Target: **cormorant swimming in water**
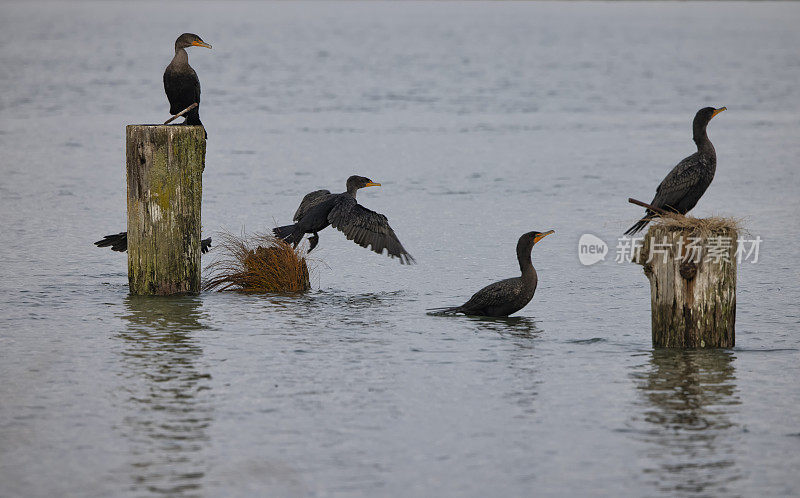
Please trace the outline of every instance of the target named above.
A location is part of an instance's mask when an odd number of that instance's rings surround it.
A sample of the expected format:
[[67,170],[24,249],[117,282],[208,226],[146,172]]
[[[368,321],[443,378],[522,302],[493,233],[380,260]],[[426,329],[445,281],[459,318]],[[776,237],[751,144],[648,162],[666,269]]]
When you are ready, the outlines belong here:
[[430,310],[436,314],[452,314],[461,313],[468,315],[498,317],[505,317],[522,309],[529,303],[534,295],[538,281],[537,273],[531,262],[531,253],[534,245],[540,240],[555,231],[551,230],[543,233],[534,231],[523,234],[518,241],[516,250],[521,272],[521,276],[498,281],[483,288],[473,295],[467,302],[460,306],[452,307],[437,308]]
[[175,43],[175,54],[171,62],[166,68],[163,76],[164,88],[170,104],[170,113],[174,115],[180,112],[195,102],[199,105],[187,113],[183,124],[190,125],[202,125],[199,116],[200,93],[201,93],[199,80],[195,71],[189,64],[188,55],[185,48],[192,46],[198,46],[210,49],[213,47],[204,42],[197,34],[185,33],[178,37]]
[[400,259],[401,264],[410,264],[415,262],[414,258],[407,252],[388,223],[386,216],[368,209],[357,203],[356,194],[358,189],[371,186],[381,186],[367,178],[356,175],[349,177],[346,184],[347,188],[344,193],[334,194],[327,190],[318,190],[305,195],[293,218],[295,224],[274,228],[273,232],[277,237],[296,247],[305,234],[313,234],[309,239],[310,246],[309,253],[317,245],[319,238],[317,233],[330,225],[343,232],[348,239],[365,248],[371,247],[374,252],[381,254],[385,248],[390,257]]
[[[697,146],[698,151],[679,162],[664,179],[656,190],[656,194],[650,204],[666,211],[673,211],[684,215],[695,206],[712,181],[715,173],[716,165],[716,155],[714,147],[707,135],[706,129],[710,120],[719,113],[726,110],[726,106],[716,109],[707,106],[697,112],[693,122],[693,139]],[[642,230],[658,214],[648,209],[644,217],[626,231],[624,235],[632,235]]]
[[[121,233],[104,236],[103,239],[94,243],[97,247],[111,247],[112,251],[123,252],[127,252],[127,232],[119,232]],[[207,253],[210,249],[212,238],[208,238],[201,240],[201,253]]]

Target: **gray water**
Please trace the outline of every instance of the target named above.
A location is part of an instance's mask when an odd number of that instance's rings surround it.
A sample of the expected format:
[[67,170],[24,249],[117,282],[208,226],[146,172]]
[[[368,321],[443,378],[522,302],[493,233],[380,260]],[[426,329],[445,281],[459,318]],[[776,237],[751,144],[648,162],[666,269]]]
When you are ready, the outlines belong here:
[[[0,496],[363,496],[698,495],[782,496],[800,494],[800,273],[797,268],[800,200],[800,5],[795,3],[299,3],[100,3],[0,4]],[[190,49],[190,60],[204,85],[201,112],[209,137],[204,183],[203,232],[264,231],[289,220],[303,194],[319,187],[341,192],[346,177],[357,172],[384,185],[359,193],[361,203],[384,214],[419,264],[410,268],[361,248],[328,228],[313,256],[313,291],[301,296],[247,296],[226,292],[157,299],[128,296],[125,256],[92,246],[100,236],[125,229],[124,125],[166,120],[168,108],[160,79],[176,36],[185,30],[199,33],[214,49]],[[693,151],[690,123],[697,108],[728,106],[708,127],[718,154],[717,176],[693,214],[742,217],[752,235],[763,239],[758,262],[739,265],[735,349],[706,351],[663,351],[650,347],[649,286],[640,266],[613,262],[617,237],[642,213],[626,197],[649,200],[658,182],[676,162]],[[518,272],[513,249],[521,232],[556,229],[533,250],[540,280],[535,299],[516,316],[506,320],[428,317],[425,308],[461,303],[482,285]],[[584,268],[577,259],[577,240],[582,233],[596,234],[611,245],[607,261]]]

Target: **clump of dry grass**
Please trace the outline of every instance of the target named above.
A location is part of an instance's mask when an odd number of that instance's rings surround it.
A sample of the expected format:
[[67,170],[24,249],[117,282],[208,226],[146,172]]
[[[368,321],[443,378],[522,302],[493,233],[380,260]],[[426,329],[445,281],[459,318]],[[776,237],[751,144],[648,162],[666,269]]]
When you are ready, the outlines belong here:
[[654,218],[653,223],[664,227],[671,230],[677,230],[690,232],[701,236],[733,230],[738,233],[744,228],[744,219],[728,217],[720,217],[716,216],[705,218],[697,218],[690,216],[685,216],[674,213],[667,213]]
[[203,290],[233,290],[256,293],[271,292],[301,292],[310,289],[310,281],[308,268],[302,252],[272,235],[258,233],[238,236],[228,233],[223,233],[218,237],[221,241],[214,250],[220,254],[216,260],[206,267],[209,276],[203,286]]

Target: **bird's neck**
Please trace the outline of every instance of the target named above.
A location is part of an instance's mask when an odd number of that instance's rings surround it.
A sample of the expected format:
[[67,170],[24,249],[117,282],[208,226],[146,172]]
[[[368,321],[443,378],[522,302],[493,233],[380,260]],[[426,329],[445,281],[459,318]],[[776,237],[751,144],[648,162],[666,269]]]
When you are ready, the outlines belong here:
[[346,193],[354,198],[356,198],[356,196],[358,189],[357,187],[348,187]]
[[704,127],[695,127],[693,135],[693,139],[697,146],[698,150],[702,154],[715,154],[715,150],[712,144],[707,135],[706,128]]
[[175,55],[173,59],[173,63],[188,64],[188,54],[184,48],[176,46],[175,51]]
[[535,275],[535,270],[532,264],[531,251],[532,253],[532,247],[523,247],[517,249],[517,255],[520,268],[523,277],[531,275]]

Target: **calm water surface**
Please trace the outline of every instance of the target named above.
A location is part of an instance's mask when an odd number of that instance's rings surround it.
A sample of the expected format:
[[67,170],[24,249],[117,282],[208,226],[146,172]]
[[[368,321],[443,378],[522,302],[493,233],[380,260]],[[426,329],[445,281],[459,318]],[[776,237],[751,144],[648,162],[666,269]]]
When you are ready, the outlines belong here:
[[[797,268],[800,197],[800,4],[239,3],[0,3],[0,496],[317,496],[744,495],[800,495],[800,273]],[[99,237],[125,228],[124,125],[164,121],[168,109],[160,80],[177,34],[196,31],[215,49],[191,49],[190,58],[203,83],[202,114],[209,136],[203,211],[204,233],[265,230],[288,221],[302,195],[315,188],[343,189],[345,177],[357,172],[383,184],[360,195],[361,203],[386,215],[419,264],[409,268],[358,247],[333,230],[322,232],[312,292],[302,296],[244,296],[219,292],[166,300],[129,297],[125,256],[91,246]],[[648,199],[669,168],[692,151],[690,123],[698,107],[729,106],[709,127],[718,152],[718,176],[694,212],[744,217],[752,234],[763,238],[759,261],[739,268],[737,348],[717,351],[659,351],[650,346],[649,287],[640,267],[612,262],[617,236],[641,214],[625,198]],[[425,308],[460,303],[484,284],[515,274],[514,244],[521,232],[555,229],[533,252],[541,283],[532,303],[510,320],[430,317]],[[589,231],[612,245],[612,258],[589,268],[578,264],[577,239]]]

